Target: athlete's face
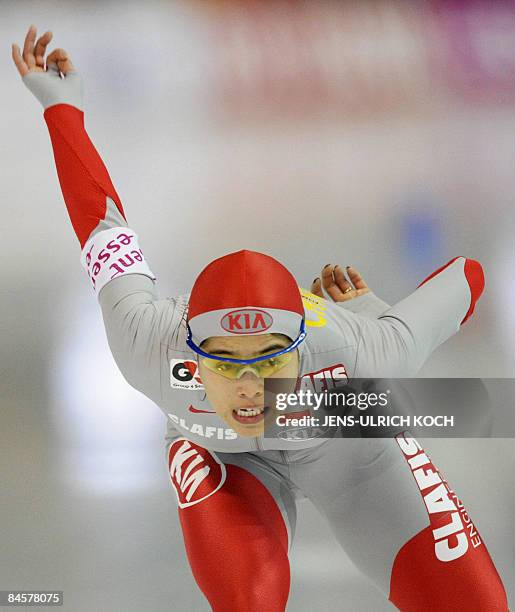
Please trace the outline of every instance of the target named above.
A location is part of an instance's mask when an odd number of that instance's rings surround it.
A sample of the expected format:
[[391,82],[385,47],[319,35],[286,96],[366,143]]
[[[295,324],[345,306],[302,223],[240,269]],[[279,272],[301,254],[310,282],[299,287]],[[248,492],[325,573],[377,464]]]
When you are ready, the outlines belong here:
[[[264,379],[259,377],[255,371],[246,370],[236,379],[229,379],[207,368],[200,358],[199,371],[209,402],[218,415],[238,434],[245,437],[255,437],[263,434],[264,430],[274,419],[273,399],[265,402]],[[211,337],[202,344],[202,349],[210,354],[243,359],[255,357],[280,350],[288,346],[292,342],[289,338],[280,334],[265,334],[257,336],[232,338],[233,337]],[[298,350],[293,350],[290,362],[269,377],[285,379],[285,388],[280,391],[293,392],[299,369]]]

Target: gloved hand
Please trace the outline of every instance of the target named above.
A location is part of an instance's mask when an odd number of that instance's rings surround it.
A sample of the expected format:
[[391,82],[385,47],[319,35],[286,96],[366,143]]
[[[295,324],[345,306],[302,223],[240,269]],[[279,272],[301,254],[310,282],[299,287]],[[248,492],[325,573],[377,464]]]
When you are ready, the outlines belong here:
[[83,111],[83,92],[82,79],[75,69],[65,49],[56,49],[47,56],[45,65],[45,54],[46,48],[52,38],[52,33],[48,30],[36,41],[37,30],[35,26],[31,26],[28,31],[25,40],[22,54],[17,44],[12,44],[12,54],[13,60],[26,86],[40,102],[45,110],[57,104],[68,104]]

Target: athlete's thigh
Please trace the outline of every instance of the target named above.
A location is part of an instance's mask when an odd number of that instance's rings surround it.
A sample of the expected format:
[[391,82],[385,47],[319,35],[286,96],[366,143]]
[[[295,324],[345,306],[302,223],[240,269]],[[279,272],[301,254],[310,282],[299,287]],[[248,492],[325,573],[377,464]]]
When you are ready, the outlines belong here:
[[[333,440],[327,446],[310,474],[306,473],[303,488],[327,518],[336,537],[355,564],[376,583],[400,610],[438,610],[447,609],[468,611],[507,610],[506,597],[501,581],[478,531],[461,502],[418,443],[408,433],[391,439]],[[320,477],[322,470],[326,476]]]
[[290,586],[290,572],[288,558],[289,541],[293,534],[295,523],[295,501],[286,478],[257,456],[246,453],[214,453],[184,439],[177,439],[168,446],[168,461],[170,477],[177,494],[180,520],[187,554],[193,574],[199,586],[216,612],[248,610],[282,612],[285,608]]

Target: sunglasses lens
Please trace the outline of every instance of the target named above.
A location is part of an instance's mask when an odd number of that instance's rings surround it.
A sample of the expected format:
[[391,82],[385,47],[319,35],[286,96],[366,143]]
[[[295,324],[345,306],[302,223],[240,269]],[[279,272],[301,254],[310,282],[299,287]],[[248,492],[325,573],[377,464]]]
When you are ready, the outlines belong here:
[[213,359],[207,359],[207,358],[202,360],[208,369],[229,379],[233,379],[237,377],[240,366],[241,365],[224,361],[220,361]]
[[[210,358],[202,358],[201,360],[207,369],[224,377],[230,379],[237,379],[246,371],[252,370],[258,378],[265,378],[271,376],[289,363],[292,357],[292,353],[288,352],[281,355],[250,364],[242,363],[236,363]],[[242,357],[234,357],[240,359]]]

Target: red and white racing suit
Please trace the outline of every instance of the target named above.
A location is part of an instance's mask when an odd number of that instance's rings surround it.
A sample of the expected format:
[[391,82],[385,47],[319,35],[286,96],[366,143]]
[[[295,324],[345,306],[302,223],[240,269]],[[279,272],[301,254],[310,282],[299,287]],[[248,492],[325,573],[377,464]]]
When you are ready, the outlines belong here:
[[[349,557],[401,610],[507,611],[505,590],[482,538],[458,497],[414,438],[405,433],[390,439],[319,439],[299,441],[240,437],[217,416],[209,403],[196,370],[196,356],[187,348],[185,321],[189,296],[158,299],[154,277],[145,261],[134,232],[128,228],[121,203],[103,163],[85,131],[79,74],[73,72],[61,79],[54,65],[45,73],[31,73],[23,79],[45,108],[44,116],[50,133],[58,175],[69,215],[82,248],[82,260],[98,294],[110,347],[119,367],[128,382],[153,400],[168,417],[167,458],[187,553],[195,579],[216,612],[277,612],[285,610],[290,586],[288,551],[294,534],[297,499],[308,497],[324,516]],[[348,377],[413,377],[433,350],[457,331],[471,315],[483,289],[483,272],[478,262],[459,256],[435,272],[412,294],[390,309],[371,294],[345,303],[344,308],[303,291],[308,334],[300,349],[300,375],[306,378],[344,371]]]

